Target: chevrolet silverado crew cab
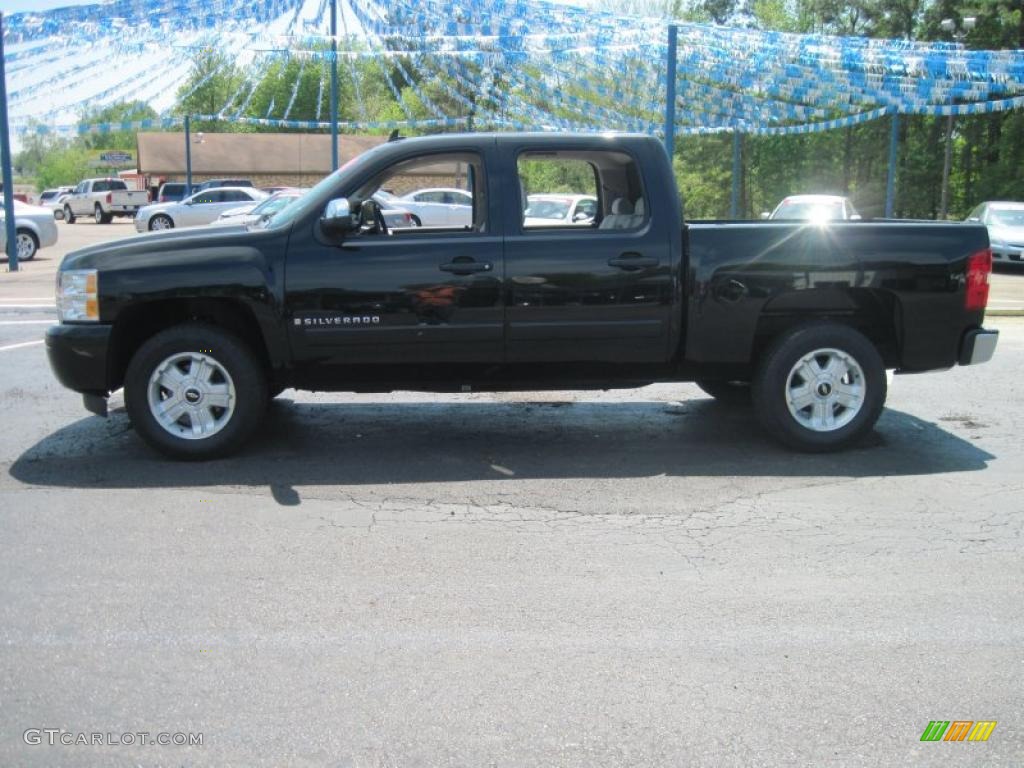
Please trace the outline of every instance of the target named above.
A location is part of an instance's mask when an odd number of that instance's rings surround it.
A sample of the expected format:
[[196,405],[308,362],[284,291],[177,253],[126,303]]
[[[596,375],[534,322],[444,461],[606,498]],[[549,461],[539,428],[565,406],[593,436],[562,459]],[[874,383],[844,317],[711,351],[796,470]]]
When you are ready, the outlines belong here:
[[65,199],[63,205],[63,219],[70,224],[75,223],[77,217],[91,216],[97,224],[109,224],[114,217],[134,217],[138,210],[149,203],[149,193],[144,190],[129,190],[124,180],[113,178],[84,179]]
[[[61,322],[46,333],[49,361],[60,382],[83,395],[86,408],[105,416],[108,393],[123,387],[126,409],[138,434],[156,449],[180,459],[221,456],[241,447],[258,427],[269,399],[286,388],[368,392],[411,390],[443,392],[630,388],[657,382],[693,382],[725,402],[749,398],[766,431],[792,448],[819,452],[850,446],[874,427],[886,399],[887,369],[911,373],[985,362],[993,355],[998,333],[982,327],[992,260],[985,226],[970,223],[826,222],[685,222],[667,155],[657,139],[626,135],[469,134],[392,140],[359,156],[263,224],[154,233],[71,252],[61,263],[56,294]],[[373,193],[416,189],[437,178],[472,195],[472,220],[466,225],[389,229]],[[589,195],[597,201],[592,223],[525,220],[531,194]]]

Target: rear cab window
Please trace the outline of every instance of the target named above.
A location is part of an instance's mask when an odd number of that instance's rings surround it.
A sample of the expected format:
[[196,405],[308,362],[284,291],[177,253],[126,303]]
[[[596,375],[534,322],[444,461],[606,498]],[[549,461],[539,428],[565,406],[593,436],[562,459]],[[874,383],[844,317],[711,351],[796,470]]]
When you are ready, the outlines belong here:
[[92,192],[122,191],[127,189],[125,182],[118,180],[98,180],[93,183],[92,188]]
[[625,152],[614,150],[526,150],[519,154],[516,161],[521,211],[520,223],[523,230],[562,230],[576,232],[618,230],[636,230],[645,225],[649,217],[639,166],[635,159]]

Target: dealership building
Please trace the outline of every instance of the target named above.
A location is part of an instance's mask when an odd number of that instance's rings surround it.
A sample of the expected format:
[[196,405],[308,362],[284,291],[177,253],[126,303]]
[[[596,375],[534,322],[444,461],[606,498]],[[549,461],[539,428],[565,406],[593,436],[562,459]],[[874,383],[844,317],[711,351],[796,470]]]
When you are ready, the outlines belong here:
[[[286,186],[311,187],[332,171],[331,135],[324,134],[280,133],[212,133],[192,132],[190,145],[193,184],[215,178],[248,178],[258,187]],[[183,131],[137,134],[137,168],[134,172],[122,173],[123,177],[134,176],[138,187],[152,189],[167,181],[184,181],[186,177],[186,145]],[[339,137],[339,160],[342,164],[386,140],[385,136],[343,135]]]

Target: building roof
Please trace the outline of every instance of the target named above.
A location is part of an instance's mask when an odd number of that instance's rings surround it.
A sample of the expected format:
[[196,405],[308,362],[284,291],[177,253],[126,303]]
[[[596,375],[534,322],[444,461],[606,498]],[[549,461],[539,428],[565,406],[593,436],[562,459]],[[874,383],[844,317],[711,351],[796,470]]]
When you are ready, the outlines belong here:
[[[193,174],[234,176],[249,174],[255,175],[296,174],[326,175],[332,171],[331,138],[328,134],[270,133],[192,133],[191,161]],[[184,132],[141,133],[137,134],[138,173],[153,175],[186,173]],[[339,162],[343,163],[386,140],[384,136],[340,135],[339,140]]]

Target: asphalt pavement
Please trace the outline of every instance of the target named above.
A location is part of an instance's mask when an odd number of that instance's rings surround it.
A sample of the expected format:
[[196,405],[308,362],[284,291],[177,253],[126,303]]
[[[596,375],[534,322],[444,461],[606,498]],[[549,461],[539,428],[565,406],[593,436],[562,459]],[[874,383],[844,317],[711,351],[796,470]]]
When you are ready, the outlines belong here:
[[[109,420],[93,416],[52,378],[39,340],[53,316],[53,270],[62,252],[90,240],[134,233],[127,223],[62,225],[59,248],[15,274],[0,276],[0,765],[377,766],[770,766],[1021,765],[1024,748],[1024,563],[1021,552],[1024,499],[1024,406],[1017,394],[1024,357],[1024,318],[990,317],[1002,336],[990,365],[894,379],[886,411],[871,438],[856,450],[826,457],[789,453],[760,433],[748,409],[719,407],[691,385],[661,385],[620,392],[442,396],[286,393],[270,409],[266,426],[239,457],[205,464],[173,464],[154,455],[132,432],[117,394]],[[987,742],[921,742],[932,720],[997,721]],[[993,295],[1024,296],[1024,273],[999,272]],[[159,734],[201,734],[201,746],[148,745]],[[60,745],[97,732],[105,743]]]

